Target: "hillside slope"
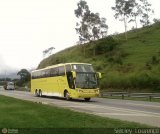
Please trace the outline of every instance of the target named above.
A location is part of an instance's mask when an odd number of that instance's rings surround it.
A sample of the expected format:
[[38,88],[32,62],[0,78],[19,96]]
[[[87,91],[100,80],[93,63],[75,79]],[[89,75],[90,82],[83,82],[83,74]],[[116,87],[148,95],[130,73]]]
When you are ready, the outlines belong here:
[[42,68],[51,65],[64,62],[83,62],[92,63],[96,71],[100,71],[103,75],[103,79],[101,81],[101,89],[114,89],[119,90],[117,89],[128,91],[132,91],[136,89],[143,92],[143,89],[153,91],[160,92],[160,23],[156,23],[156,24],[143,28],[137,30],[133,30],[128,32],[128,39],[126,42],[124,39],[124,34],[115,35],[111,37],[111,36],[104,39],[101,39],[97,41],[82,45],[79,45],[71,47],[52,55],[44,60],[39,64],[38,68]]

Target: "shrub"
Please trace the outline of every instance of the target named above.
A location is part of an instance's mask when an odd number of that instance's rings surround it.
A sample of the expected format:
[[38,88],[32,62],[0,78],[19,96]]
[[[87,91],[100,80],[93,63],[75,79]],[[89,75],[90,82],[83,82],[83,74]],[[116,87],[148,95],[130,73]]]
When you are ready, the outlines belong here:
[[113,51],[116,47],[116,46],[120,44],[119,42],[115,40],[112,36],[108,36],[107,38],[99,40],[96,45],[95,47],[97,56],[99,54],[103,54],[107,52]]
[[126,74],[115,72],[113,73],[109,73],[106,77],[102,79],[101,84],[101,88],[105,89],[106,88],[122,89],[126,90],[124,89],[143,89],[147,88],[154,89],[158,92],[160,92],[160,79],[159,74],[156,74],[152,72],[152,73],[147,72],[143,72],[135,74],[129,73],[131,74]]
[[158,64],[159,63],[159,59],[155,56],[152,56],[151,63],[152,64]]

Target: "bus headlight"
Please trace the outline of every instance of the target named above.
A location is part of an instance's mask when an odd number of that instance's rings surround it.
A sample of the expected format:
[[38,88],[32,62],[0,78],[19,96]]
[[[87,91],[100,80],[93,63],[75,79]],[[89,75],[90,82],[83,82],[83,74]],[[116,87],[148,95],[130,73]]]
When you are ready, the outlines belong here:
[[79,94],[80,93],[84,92],[82,90],[78,90]]
[[99,93],[99,90],[95,90],[95,93]]

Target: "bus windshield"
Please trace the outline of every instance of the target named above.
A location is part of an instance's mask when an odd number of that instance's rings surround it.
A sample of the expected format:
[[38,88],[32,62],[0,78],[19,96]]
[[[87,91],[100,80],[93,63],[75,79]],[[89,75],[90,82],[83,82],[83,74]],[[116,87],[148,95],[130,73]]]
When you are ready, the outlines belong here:
[[96,73],[92,73],[82,72],[77,72],[76,77],[76,82],[75,80],[76,86],[77,88],[88,89],[96,89],[98,86],[97,80]]
[[75,83],[77,88],[88,89],[95,89],[99,86],[98,85],[96,74],[92,66],[93,65],[85,64],[73,64],[72,66],[72,70],[76,71],[76,79]]

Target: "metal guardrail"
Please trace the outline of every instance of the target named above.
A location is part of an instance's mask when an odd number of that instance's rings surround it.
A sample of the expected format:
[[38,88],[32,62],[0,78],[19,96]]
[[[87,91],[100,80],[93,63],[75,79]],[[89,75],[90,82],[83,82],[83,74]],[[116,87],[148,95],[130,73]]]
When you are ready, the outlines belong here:
[[151,101],[153,100],[151,99],[160,99],[160,93],[135,93],[121,92],[113,92],[101,91],[100,95],[101,93],[101,97],[122,97],[120,98],[125,99],[125,97],[140,98],[148,98],[150,102]]
[[20,91],[28,91],[29,93],[30,89],[31,88],[25,87],[19,87],[17,86],[15,90]]

